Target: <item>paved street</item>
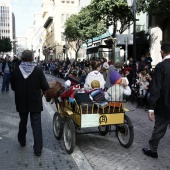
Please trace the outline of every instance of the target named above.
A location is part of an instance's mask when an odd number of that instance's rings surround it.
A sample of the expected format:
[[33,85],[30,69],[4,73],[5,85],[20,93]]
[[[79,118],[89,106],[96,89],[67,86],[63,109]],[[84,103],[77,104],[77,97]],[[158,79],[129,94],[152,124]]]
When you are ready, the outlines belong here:
[[34,156],[33,149],[33,143],[32,130],[29,121],[28,125],[27,144],[25,148],[21,148],[17,140],[17,136],[18,128],[19,118],[18,114],[15,109],[14,98],[14,94],[11,90],[9,93],[1,93],[0,96],[0,170],[23,170],[27,169],[30,170],[48,170],[46,169],[55,170],[74,170],[78,169],[76,164],[71,155],[68,155],[65,151],[65,149],[62,141],[57,142],[53,134],[52,127],[52,119],[47,111],[45,107],[42,113],[42,122],[43,134],[44,146],[42,156],[38,157]]
[[[132,119],[135,134],[133,145],[127,149],[123,148],[119,143],[114,132],[103,137],[98,134],[91,134],[77,135],[76,140],[77,147],[75,153],[71,155],[67,154],[64,147],[63,140],[57,141],[54,136],[52,129],[52,115],[56,110],[55,105],[51,105],[50,103],[45,103],[43,112],[42,113],[42,121],[44,145],[42,156],[38,157],[34,156],[32,147],[33,143],[32,133],[30,123],[28,125],[27,145],[25,148],[21,148],[17,140],[17,135],[19,118],[18,114],[15,110],[14,98],[14,94],[11,90],[9,93],[0,94],[0,170],[14,170],[18,169],[25,170],[25,169],[36,170],[41,169],[45,170],[50,169],[64,170],[71,169],[75,170],[78,169],[85,169],[84,166],[80,166],[81,161],[87,161],[91,165],[86,167],[87,170],[91,168],[95,170],[144,170],[170,170],[170,160],[169,162],[170,154],[170,129],[167,130],[165,137],[161,140],[158,151],[159,157],[158,159],[153,159],[145,156],[141,151],[142,147],[148,146],[148,141],[151,135],[154,124],[148,120],[147,114],[144,110],[144,108],[138,108],[137,110],[135,104],[128,103],[128,107],[131,111],[126,114]],[[57,78],[53,76],[47,74],[48,81],[54,82]],[[83,159],[78,162],[79,155],[84,156]],[[0,83],[1,85],[1,78]]]

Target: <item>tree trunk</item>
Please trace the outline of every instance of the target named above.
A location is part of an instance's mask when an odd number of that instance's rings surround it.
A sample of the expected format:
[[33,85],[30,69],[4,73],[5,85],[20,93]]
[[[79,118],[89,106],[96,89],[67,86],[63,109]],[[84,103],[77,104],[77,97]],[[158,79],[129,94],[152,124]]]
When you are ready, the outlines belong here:
[[78,51],[76,51],[75,55],[75,59],[77,62],[78,55]]

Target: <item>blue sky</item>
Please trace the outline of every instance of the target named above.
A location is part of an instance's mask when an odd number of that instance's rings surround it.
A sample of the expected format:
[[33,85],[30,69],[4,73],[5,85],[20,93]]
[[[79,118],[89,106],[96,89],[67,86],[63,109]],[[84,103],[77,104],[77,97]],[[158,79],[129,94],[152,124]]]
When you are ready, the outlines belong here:
[[27,28],[32,26],[33,25],[34,17],[34,13],[40,13],[41,8],[42,0],[12,0],[12,11],[13,11],[15,15],[16,29],[16,36],[22,36],[25,31]]

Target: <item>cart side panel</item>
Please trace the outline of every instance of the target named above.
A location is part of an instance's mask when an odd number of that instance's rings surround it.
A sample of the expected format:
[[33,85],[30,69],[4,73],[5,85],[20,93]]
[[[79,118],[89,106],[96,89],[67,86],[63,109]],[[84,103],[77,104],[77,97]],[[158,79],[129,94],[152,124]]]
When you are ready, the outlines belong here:
[[99,125],[106,125],[119,124],[123,124],[124,122],[124,113],[116,113],[112,114],[99,114]]

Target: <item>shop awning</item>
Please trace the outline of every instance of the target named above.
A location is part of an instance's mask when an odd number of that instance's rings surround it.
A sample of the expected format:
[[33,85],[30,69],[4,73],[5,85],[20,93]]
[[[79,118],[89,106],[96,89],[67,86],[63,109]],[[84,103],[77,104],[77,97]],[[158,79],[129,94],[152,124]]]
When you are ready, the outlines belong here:
[[113,47],[109,45],[100,45],[98,46],[89,47],[86,52],[86,54],[89,54],[101,52],[103,51],[100,49],[106,48],[110,49]]

